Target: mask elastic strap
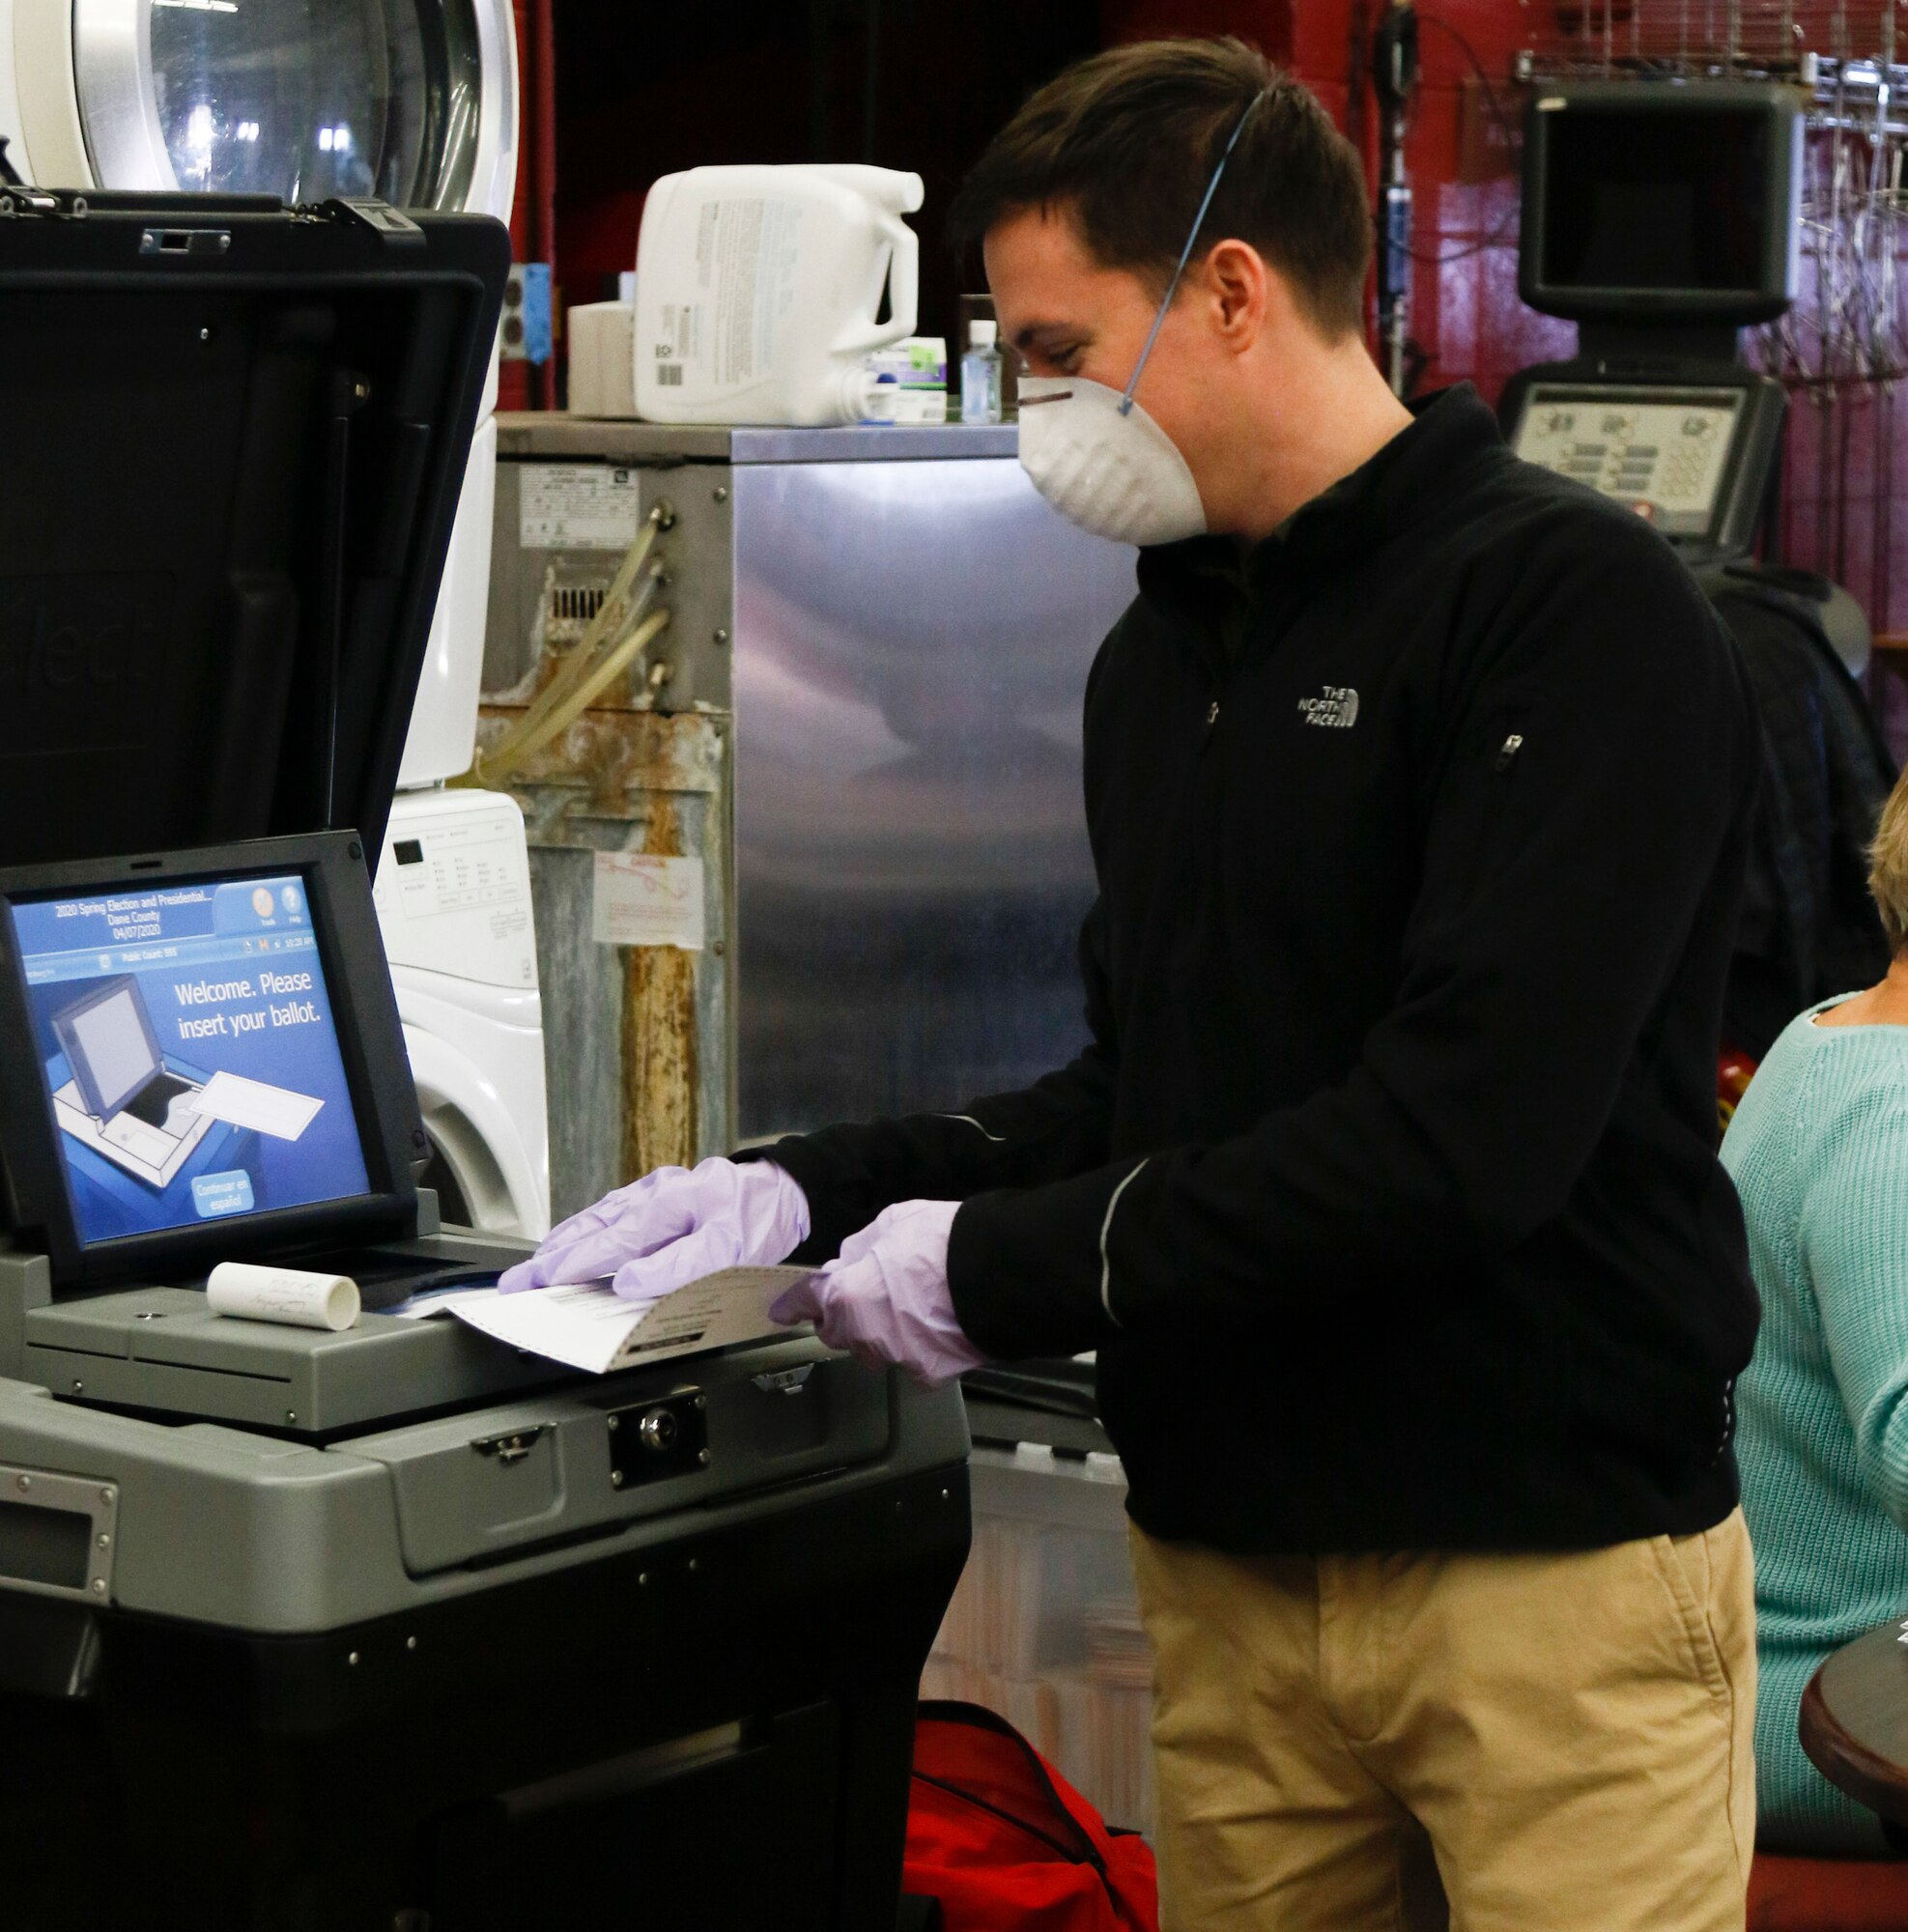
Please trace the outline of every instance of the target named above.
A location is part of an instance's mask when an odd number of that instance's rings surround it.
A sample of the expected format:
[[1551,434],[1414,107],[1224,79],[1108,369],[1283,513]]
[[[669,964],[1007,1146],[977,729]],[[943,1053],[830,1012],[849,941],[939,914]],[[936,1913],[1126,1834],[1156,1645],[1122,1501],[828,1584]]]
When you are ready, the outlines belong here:
[[1214,170],[1198,209],[1192,228],[1171,277],[1163,299],[1156,313],[1138,362],[1118,406],[1119,413],[1128,416],[1133,407],[1136,388],[1176,293],[1231,155],[1261,95],[1254,98],[1237,123]]

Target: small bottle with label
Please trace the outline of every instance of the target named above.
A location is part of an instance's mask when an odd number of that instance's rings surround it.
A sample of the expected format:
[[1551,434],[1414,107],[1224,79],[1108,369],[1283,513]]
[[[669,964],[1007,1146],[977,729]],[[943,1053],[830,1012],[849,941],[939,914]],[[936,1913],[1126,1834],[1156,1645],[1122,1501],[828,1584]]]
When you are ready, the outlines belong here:
[[1002,359],[997,347],[997,323],[992,319],[978,319],[970,326],[970,345],[961,362],[961,420],[967,424],[999,424],[1002,420]]

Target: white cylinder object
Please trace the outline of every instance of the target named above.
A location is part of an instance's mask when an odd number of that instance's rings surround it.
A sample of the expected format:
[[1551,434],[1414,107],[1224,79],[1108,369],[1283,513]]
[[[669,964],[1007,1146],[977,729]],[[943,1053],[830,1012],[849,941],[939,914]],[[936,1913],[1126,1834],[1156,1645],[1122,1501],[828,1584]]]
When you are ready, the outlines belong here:
[[357,1286],[348,1277],[243,1263],[222,1263],[211,1270],[206,1289],[208,1304],[217,1315],[342,1332],[356,1325],[360,1316],[360,1299]]

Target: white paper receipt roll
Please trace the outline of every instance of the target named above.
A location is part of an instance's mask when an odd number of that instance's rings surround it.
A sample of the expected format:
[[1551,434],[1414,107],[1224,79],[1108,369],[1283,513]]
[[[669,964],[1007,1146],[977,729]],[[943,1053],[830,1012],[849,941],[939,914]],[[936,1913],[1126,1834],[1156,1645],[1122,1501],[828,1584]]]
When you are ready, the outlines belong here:
[[352,1328],[360,1317],[360,1296],[356,1283],[347,1277],[251,1264],[226,1263],[215,1265],[207,1280],[207,1300],[213,1311],[223,1316],[338,1331]]

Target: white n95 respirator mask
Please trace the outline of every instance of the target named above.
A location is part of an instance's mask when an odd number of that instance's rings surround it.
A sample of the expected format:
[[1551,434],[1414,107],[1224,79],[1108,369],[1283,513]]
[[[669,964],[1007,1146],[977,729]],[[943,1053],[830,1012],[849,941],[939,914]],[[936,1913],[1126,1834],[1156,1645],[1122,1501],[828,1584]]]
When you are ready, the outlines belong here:
[[1091,533],[1141,546],[1169,543],[1206,532],[1205,507],[1184,456],[1158,423],[1135,400],[1135,391],[1182,279],[1227,162],[1260,96],[1240,115],[1214,170],[1125,392],[1079,378],[1022,378],[1018,384],[1020,463],[1038,491],[1065,517]]
[[1075,378],[1022,378],[1019,384],[1019,461],[1039,492],[1067,519],[1096,535],[1142,546],[1161,544],[1203,533],[1208,526],[1202,500],[1186,461],[1165,431],[1136,403],[1122,412],[1123,394],[1102,384]]

